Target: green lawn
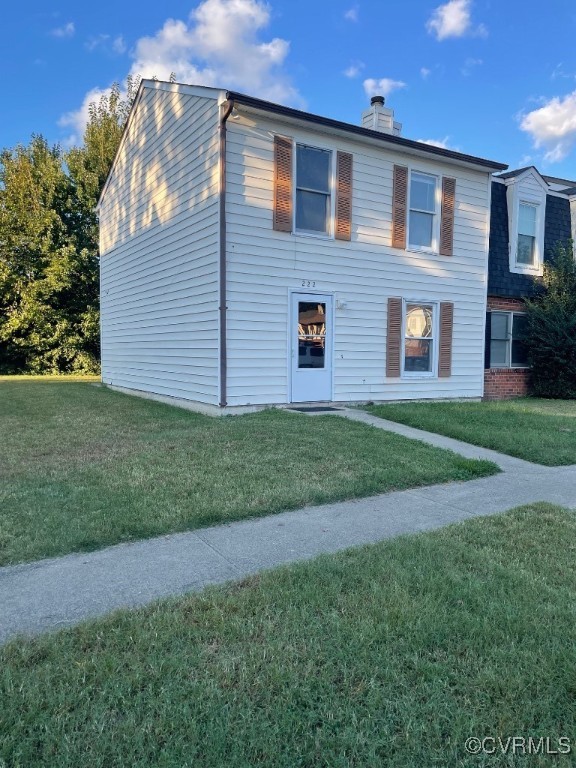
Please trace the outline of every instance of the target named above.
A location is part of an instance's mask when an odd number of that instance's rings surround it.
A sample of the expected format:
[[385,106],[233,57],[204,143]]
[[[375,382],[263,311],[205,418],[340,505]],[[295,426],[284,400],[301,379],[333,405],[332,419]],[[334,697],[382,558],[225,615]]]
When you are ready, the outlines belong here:
[[406,403],[366,406],[365,410],[380,417],[468,442],[533,462],[549,466],[571,465],[576,463],[576,402],[525,398],[514,400],[492,402]]
[[238,417],[210,418],[165,405],[116,393],[96,384],[83,383],[18,381],[0,383],[0,565],[99,547],[105,545],[331,501],[444,481],[469,479],[498,471],[493,464],[474,461],[356,423],[333,417],[311,417],[273,410]]
[[500,516],[473,520],[444,529],[332,555],[133,612],[125,612],[33,641],[14,642],[0,652],[0,756],[10,768],[58,767],[147,768],[248,768],[252,766],[330,768],[357,766],[399,768],[574,765],[574,756],[467,756],[464,745],[467,737],[548,737],[553,746],[560,737],[576,738],[576,520],[573,512],[538,503]]

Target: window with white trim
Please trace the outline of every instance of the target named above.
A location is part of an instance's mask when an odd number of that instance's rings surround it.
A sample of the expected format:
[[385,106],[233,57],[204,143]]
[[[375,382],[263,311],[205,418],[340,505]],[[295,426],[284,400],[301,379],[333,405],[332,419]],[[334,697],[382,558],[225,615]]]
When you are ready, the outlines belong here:
[[529,169],[521,175],[506,180],[509,236],[509,264],[510,272],[518,274],[541,275],[543,270],[544,242],[544,229],[547,195],[547,184],[534,169]]
[[539,206],[537,205],[521,201],[519,204],[518,221],[518,234],[516,252],[516,264],[522,266],[527,265],[532,267],[535,265],[537,256],[537,234],[538,212]]
[[332,209],[331,192],[332,154],[330,150],[321,149],[297,143],[296,148],[295,230],[299,232],[329,235],[331,230],[330,222]]
[[526,315],[522,313],[496,311],[492,311],[490,323],[491,332],[490,337],[490,368],[521,368],[528,367],[527,349],[524,341],[526,330]]
[[410,177],[408,231],[408,247],[420,250],[437,250],[436,246],[437,199],[437,177],[433,175],[411,170]]
[[403,361],[403,373],[409,375],[431,375],[435,369],[434,362],[436,353],[435,304],[412,302],[406,302],[404,306],[404,338]]

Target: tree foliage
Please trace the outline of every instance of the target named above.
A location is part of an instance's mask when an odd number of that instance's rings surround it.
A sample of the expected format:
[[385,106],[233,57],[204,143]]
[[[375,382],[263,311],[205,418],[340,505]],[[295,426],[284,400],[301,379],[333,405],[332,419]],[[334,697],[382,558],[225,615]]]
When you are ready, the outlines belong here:
[[527,332],[526,343],[528,348],[529,362],[532,367],[531,376],[531,393],[537,396],[552,398],[576,398],[576,263],[574,256],[573,243],[558,244],[551,260],[544,266],[543,289],[539,295],[527,302]]
[[28,145],[5,150],[0,155],[0,373],[91,372],[98,370],[99,348],[98,268],[98,225],[95,206],[114,159],[139,80],[129,79],[124,95],[117,83],[96,103],[90,105],[88,122],[81,147],[64,152],[58,146],[50,147],[42,136],[34,135]]

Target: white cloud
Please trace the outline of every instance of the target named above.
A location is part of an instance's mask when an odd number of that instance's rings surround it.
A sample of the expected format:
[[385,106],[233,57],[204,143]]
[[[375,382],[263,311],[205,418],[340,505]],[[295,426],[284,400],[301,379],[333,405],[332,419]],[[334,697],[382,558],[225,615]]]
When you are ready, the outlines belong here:
[[112,41],[112,50],[119,55],[125,53],[127,47],[122,35],[117,35]]
[[462,37],[466,35],[487,36],[487,28],[482,24],[473,27],[471,16],[471,0],[449,0],[449,2],[439,6],[434,10],[430,18],[426,23],[426,27],[429,33],[435,35],[437,40],[441,41],[451,37]]
[[349,9],[344,13],[344,18],[349,21],[357,22],[359,17],[359,6],[355,5]]
[[521,168],[530,166],[535,164],[535,159],[532,155],[524,154],[513,167],[517,168]]
[[462,75],[466,77],[471,75],[473,70],[477,67],[483,65],[483,59],[477,59],[468,57],[465,61],[463,66],[461,70]]
[[110,88],[94,88],[88,92],[85,96],[81,107],[76,110],[66,113],[59,119],[58,124],[62,127],[69,129],[73,132],[65,138],[63,142],[64,146],[68,147],[76,145],[81,142],[85,130],[89,115],[89,105],[93,102],[98,102],[101,96],[106,95],[110,92]]
[[97,49],[100,49],[108,53],[119,55],[125,53],[127,46],[121,34],[113,38],[110,34],[99,34],[88,39],[85,44],[86,49],[91,52]]
[[431,70],[423,66],[420,70],[420,74],[422,78],[422,79],[426,80],[430,75],[431,74]]
[[246,90],[251,94],[277,102],[299,102],[299,95],[281,68],[289,51],[289,42],[278,37],[266,42],[259,42],[258,32],[269,24],[270,8],[260,0],[204,0],[191,14],[189,22],[171,19],[153,36],[140,38],[135,45],[131,73],[149,77],[156,75],[159,79],[168,79],[171,72],[175,72],[179,81],[204,85]]
[[563,63],[559,63],[553,71],[551,76],[551,80],[562,79],[576,79],[576,75],[573,73],[565,71]]
[[[203,0],[191,13],[187,20],[167,19],[162,27],[155,34],[139,38],[130,54],[133,61],[129,74],[168,80],[173,71],[179,82],[245,91],[253,95],[276,102],[303,105],[301,97],[283,69],[290,45],[288,41],[280,38],[262,41],[259,34],[270,22],[270,7],[262,0]],[[81,107],[62,116],[60,125],[73,128],[75,137],[82,135],[86,120],[88,105],[108,89],[94,88],[87,94]]]
[[558,162],[562,160],[569,154],[576,142],[576,90],[563,97],[553,97],[542,106],[522,116],[520,123],[520,128],[531,136],[536,149],[545,148],[544,159],[550,162]]
[[450,137],[446,136],[445,138],[440,140],[432,139],[418,139],[419,142],[427,145],[445,149],[451,148],[449,146],[449,141]]
[[398,90],[407,86],[404,82],[395,80],[388,78],[384,78],[378,79],[371,78],[364,80],[363,84],[365,92],[368,97],[379,95],[386,97],[395,90]]
[[348,68],[344,70],[343,74],[347,77],[351,79],[358,77],[360,73],[365,66],[363,62],[357,61],[359,62],[352,62]]
[[51,35],[58,38],[70,38],[74,36],[75,32],[75,26],[74,22],[68,22],[62,26],[52,29],[50,32]]

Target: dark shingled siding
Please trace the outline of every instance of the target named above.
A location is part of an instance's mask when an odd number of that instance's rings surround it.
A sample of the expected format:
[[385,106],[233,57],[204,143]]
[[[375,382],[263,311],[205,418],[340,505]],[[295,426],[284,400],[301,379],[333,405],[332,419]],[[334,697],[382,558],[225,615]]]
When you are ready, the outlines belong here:
[[[509,267],[508,236],[508,217],[506,192],[507,188],[504,184],[492,182],[491,220],[489,253],[488,295],[520,298],[534,294],[537,286],[537,279],[526,275],[511,273]],[[567,242],[571,237],[570,203],[567,199],[547,195],[545,222],[544,259],[547,260],[558,242]]]

